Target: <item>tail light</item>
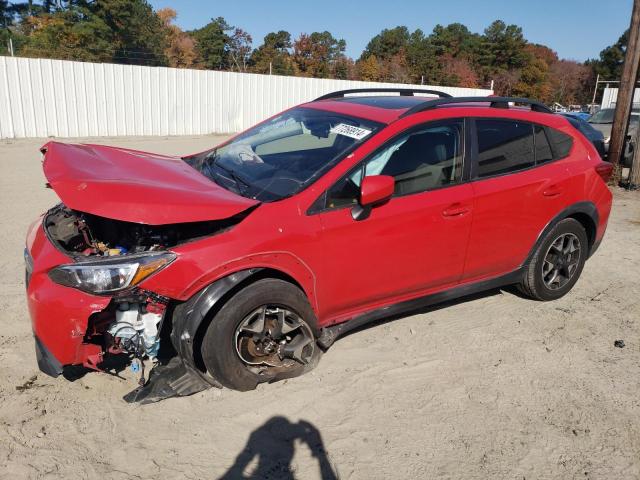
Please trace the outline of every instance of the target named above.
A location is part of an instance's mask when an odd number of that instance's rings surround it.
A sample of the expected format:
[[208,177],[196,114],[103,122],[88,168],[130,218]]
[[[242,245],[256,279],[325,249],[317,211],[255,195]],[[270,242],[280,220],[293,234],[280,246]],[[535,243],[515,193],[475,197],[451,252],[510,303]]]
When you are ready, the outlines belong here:
[[595,168],[598,175],[602,178],[605,183],[608,183],[612,175],[613,171],[613,164],[606,162],[600,162]]

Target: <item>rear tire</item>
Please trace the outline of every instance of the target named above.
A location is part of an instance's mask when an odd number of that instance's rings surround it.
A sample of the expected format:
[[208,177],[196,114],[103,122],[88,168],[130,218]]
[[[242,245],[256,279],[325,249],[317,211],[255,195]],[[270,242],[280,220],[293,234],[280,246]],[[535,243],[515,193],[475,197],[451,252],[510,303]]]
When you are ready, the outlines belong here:
[[[226,302],[212,320],[203,338],[202,355],[207,371],[225,387],[241,391],[254,390],[259,383],[276,381],[301,375],[314,368],[322,353],[316,342],[317,334],[317,324],[315,315],[304,293],[297,286],[282,280],[269,278],[256,281],[237,292]],[[280,358],[274,349],[284,348],[298,338],[305,346],[304,351],[299,350],[289,358]],[[280,317],[285,325],[284,330],[276,325]],[[281,334],[274,342],[275,329]],[[270,356],[265,351],[273,352]]]
[[526,267],[523,279],[517,286],[520,292],[530,298],[543,301],[555,300],[563,296],[571,290],[577,281],[583,269],[588,253],[589,244],[585,229],[578,221],[572,218],[568,218],[559,222],[544,238]]

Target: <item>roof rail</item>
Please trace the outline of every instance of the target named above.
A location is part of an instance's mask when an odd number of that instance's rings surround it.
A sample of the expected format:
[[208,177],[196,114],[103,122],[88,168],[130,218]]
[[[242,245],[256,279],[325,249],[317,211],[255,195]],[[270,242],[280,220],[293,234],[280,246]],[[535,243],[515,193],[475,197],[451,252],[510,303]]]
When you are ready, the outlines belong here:
[[398,93],[402,96],[414,96],[415,93],[423,93],[435,95],[441,98],[452,98],[451,95],[441,91],[425,89],[401,88],[360,88],[356,89],[350,89],[337,91],[326,94],[315,99],[314,101],[318,101],[336,98],[343,98],[346,94],[363,93],[382,93],[386,92],[391,93]]
[[554,113],[547,106],[538,101],[525,98],[513,97],[505,97],[490,96],[486,97],[454,97],[429,100],[414,106],[403,113],[400,118],[437,107],[443,105],[463,103],[489,103],[491,108],[498,108],[509,109],[509,103],[516,103],[529,105],[532,111],[544,113]]

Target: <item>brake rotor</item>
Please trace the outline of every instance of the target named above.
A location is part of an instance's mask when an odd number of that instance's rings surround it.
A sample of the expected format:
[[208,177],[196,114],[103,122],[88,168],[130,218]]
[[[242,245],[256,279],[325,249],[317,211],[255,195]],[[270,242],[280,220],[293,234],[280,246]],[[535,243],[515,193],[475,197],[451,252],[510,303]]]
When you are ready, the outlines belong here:
[[313,355],[315,342],[310,328],[298,314],[288,309],[273,305],[263,305],[255,310],[245,317],[236,330],[235,340],[236,350],[241,360],[246,364],[253,367],[273,368],[284,370],[307,364]]

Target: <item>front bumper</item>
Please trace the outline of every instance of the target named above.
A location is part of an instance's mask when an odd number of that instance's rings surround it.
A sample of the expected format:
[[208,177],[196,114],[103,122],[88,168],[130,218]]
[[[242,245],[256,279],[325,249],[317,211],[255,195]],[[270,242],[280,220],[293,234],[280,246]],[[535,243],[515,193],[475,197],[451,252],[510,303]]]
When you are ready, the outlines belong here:
[[63,371],[63,367],[60,363],[43,344],[37,336],[34,336],[37,362],[39,369],[44,373],[50,376],[55,377],[59,376]]
[[[111,297],[97,296],[57,284],[49,278],[48,273],[52,268],[71,261],[68,257],[56,249],[47,238],[39,219],[29,229],[25,254],[25,278],[28,308],[30,313],[35,342],[37,363],[42,372],[53,377],[59,376],[67,365],[81,365],[96,369],[103,359],[103,345],[88,342],[88,330],[91,316],[106,309],[111,301]],[[190,395],[216,385],[216,381],[207,378],[193,366],[193,354],[189,350],[186,363],[180,355],[165,363],[158,364],[151,372],[147,383],[124,397],[127,402],[150,403],[175,396]]]
[[[47,238],[40,219],[32,225],[28,233],[25,255],[27,299],[36,345],[36,356],[40,370],[48,375],[56,377],[62,373],[65,366],[76,365],[97,369],[103,358],[105,344],[90,341],[98,333],[91,317],[110,308],[112,297],[94,295],[55,283],[49,278],[48,273],[52,268],[73,261],[59,250]],[[190,395],[213,386],[222,387],[217,381],[198,367],[194,353],[194,341],[202,321],[213,306],[235,285],[252,274],[255,270],[248,270],[230,275],[205,288],[183,303],[176,306],[169,320],[172,325],[171,341],[178,355],[170,359],[161,360],[152,370],[146,383],[124,397],[127,402],[149,403],[176,396]]]
[[32,328],[36,341],[36,352],[40,369],[48,375],[57,376],[62,372],[62,367],[68,365],[96,365],[101,360],[102,346],[84,342],[90,315],[94,313],[104,310],[110,302],[110,298],[91,295],[77,290],[56,284],[49,279],[48,272],[51,268],[70,261],[68,257],[57,250],[47,239],[40,220],[32,225],[27,236],[27,246],[25,254],[26,268],[27,302],[32,324]]

